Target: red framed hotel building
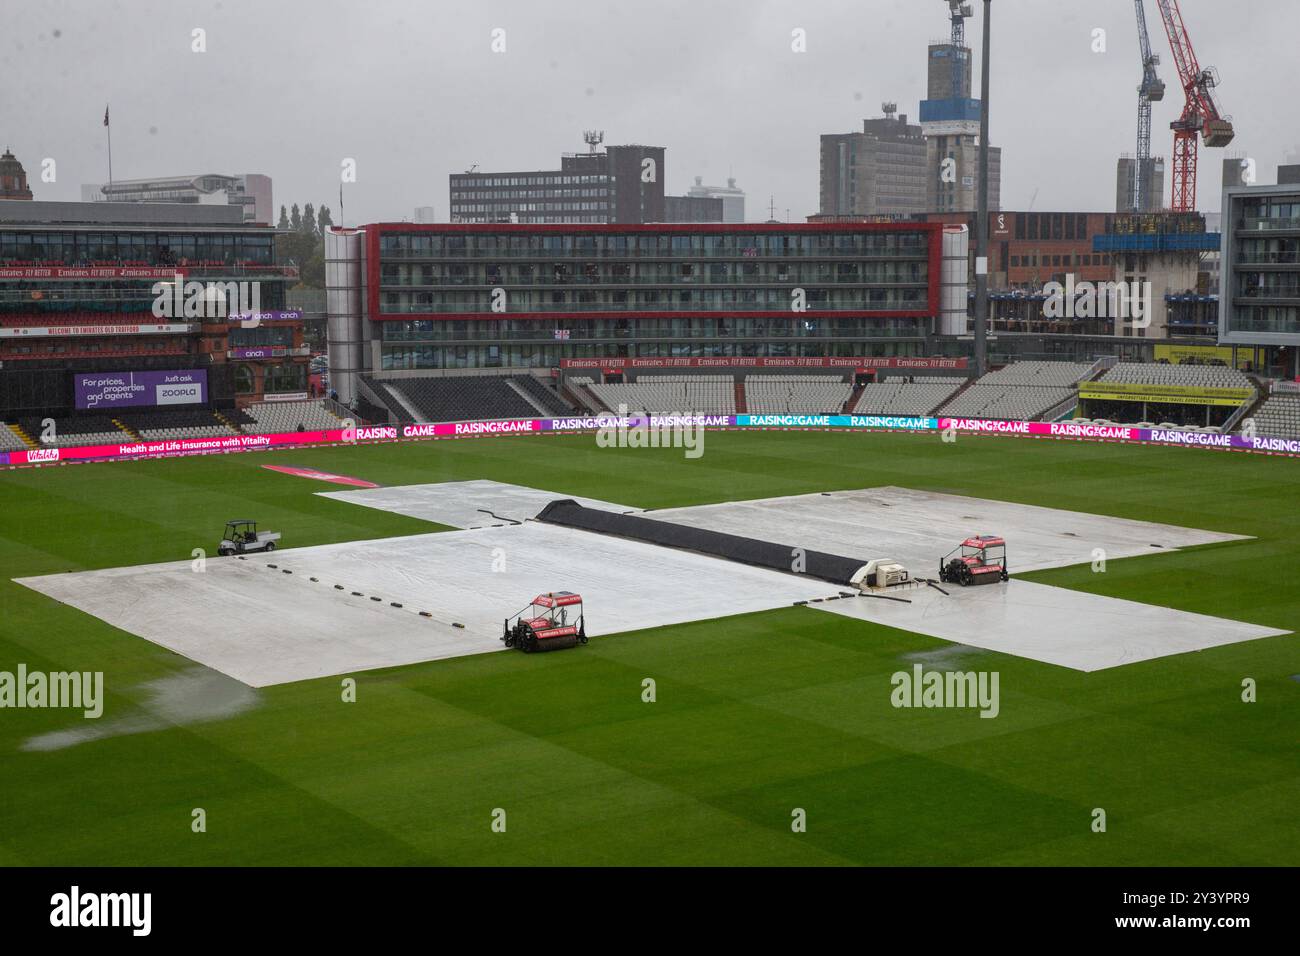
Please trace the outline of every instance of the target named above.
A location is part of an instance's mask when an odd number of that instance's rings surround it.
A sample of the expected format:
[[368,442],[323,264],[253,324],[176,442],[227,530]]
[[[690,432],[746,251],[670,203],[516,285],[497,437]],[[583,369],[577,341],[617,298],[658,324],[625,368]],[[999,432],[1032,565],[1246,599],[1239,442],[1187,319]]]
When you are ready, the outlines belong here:
[[348,402],[356,374],[504,368],[554,368],[567,358],[925,356],[939,311],[943,224],[905,223],[643,224],[439,224],[377,223],[356,229],[332,229],[325,239],[332,385]]

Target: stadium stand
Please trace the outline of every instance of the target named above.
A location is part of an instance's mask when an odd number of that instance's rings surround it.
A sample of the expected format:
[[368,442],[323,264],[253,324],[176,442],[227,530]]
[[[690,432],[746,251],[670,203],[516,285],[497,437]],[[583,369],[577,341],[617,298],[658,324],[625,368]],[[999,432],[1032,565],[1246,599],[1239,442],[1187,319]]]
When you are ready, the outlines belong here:
[[750,414],[840,414],[854,392],[853,386],[841,376],[811,375],[805,376],[783,375],[752,375],[745,379],[745,397]]
[[553,389],[549,388],[533,375],[511,376],[509,380],[515,384],[540,406],[540,410],[550,417],[564,417],[572,414],[573,410]]
[[956,386],[966,383],[968,379],[962,376],[886,376],[880,382],[884,384],[931,384],[942,383]]
[[734,379],[731,375],[665,376],[648,376],[632,383],[610,384],[590,384],[589,389],[603,404],[616,413],[624,406],[629,414],[654,414],[659,415],[678,414],[729,415],[735,413]]
[[1036,420],[1050,409],[1069,397],[1072,390],[1064,388],[1021,386],[1004,386],[976,384],[940,408],[939,414],[946,417],[995,419],[1023,421]]
[[1173,385],[1193,387],[1234,388],[1254,388],[1254,383],[1241,371],[1227,366],[1126,363],[1120,362],[1103,374],[1098,381],[1117,383]]
[[892,378],[880,383],[875,383],[864,386],[853,410],[855,414],[876,415],[899,415],[915,417],[927,416],[946,401],[966,378],[929,378],[913,382]]
[[1043,361],[1021,361],[987,373],[975,384],[986,385],[1051,387],[1071,388],[1086,377],[1093,367],[1090,363]]
[[[422,422],[448,422],[493,419],[537,418],[537,409],[510,386],[503,376],[448,376],[392,379],[381,380],[380,384],[399,395],[418,412]],[[408,413],[403,409],[399,416],[406,420]]]
[[381,421],[395,420],[402,423],[409,423],[415,421],[414,406],[408,411],[409,402],[404,404],[398,394],[389,390],[386,383],[369,375],[364,374],[359,377],[364,387],[357,393],[361,396],[370,395],[380,402],[386,414],[369,416],[372,420]]
[[253,424],[241,424],[245,433],[256,434],[299,431],[314,431],[342,428],[342,420],[325,408],[322,401],[302,401],[270,402],[253,403],[245,408],[246,415],[253,420]]
[[986,374],[965,390],[957,394],[939,410],[939,414],[951,417],[1017,420],[1035,420],[1071,397],[1078,382],[1089,374],[1092,368],[1090,363],[1027,361],[1009,365]]
[[1265,436],[1295,439],[1300,437],[1300,394],[1273,394],[1265,400],[1248,421],[1253,420],[1256,433]]
[[18,422],[25,432],[44,447],[76,447],[99,444],[115,444],[134,441],[134,437],[115,424],[109,416],[100,416],[52,419],[53,425],[50,441],[41,437],[46,430],[42,418],[31,418]]
[[[1191,403],[1126,400],[1118,399],[1110,401],[1088,401],[1089,411],[1120,423],[1144,427],[1218,433],[1230,424],[1231,418],[1242,410],[1240,405],[1233,407]],[[1153,363],[1117,363],[1098,380],[1102,383],[1201,388],[1223,388],[1242,389],[1249,392],[1250,398],[1243,403],[1248,406],[1254,402],[1258,394],[1255,383],[1241,371],[1227,366]],[[1148,422],[1138,422],[1145,417]]]
[[606,410],[589,388],[594,384],[594,380],[588,377],[571,377],[566,380],[567,391],[581,403],[583,411],[587,413],[598,414]]
[[204,438],[239,434],[236,430],[220,420],[211,412],[203,410],[172,410],[133,415],[119,415],[119,422],[139,434],[141,438],[152,441],[162,440]]
[[19,451],[24,450],[28,447],[21,437],[11,430],[8,424],[0,423],[0,451]]

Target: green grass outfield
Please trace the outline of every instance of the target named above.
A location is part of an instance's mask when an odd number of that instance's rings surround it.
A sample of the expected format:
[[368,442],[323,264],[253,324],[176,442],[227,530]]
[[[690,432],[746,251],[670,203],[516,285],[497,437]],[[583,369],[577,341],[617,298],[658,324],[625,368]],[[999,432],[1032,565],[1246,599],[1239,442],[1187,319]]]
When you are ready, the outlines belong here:
[[[0,709],[0,864],[124,864],[1294,864],[1300,857],[1300,637],[1276,637],[1088,674],[974,649],[946,656],[953,668],[1001,672],[1001,716],[989,721],[972,710],[894,710],[889,675],[918,661],[945,668],[944,641],[797,607],[593,640],[587,647],[552,655],[492,654],[358,674],[358,702],[342,703],[338,677],[262,689],[256,706],[233,718],[101,739],[46,753],[19,749],[33,735],[92,724],[70,711]],[[254,517],[294,546],[426,532],[430,524],[314,496],[332,486],[263,469],[272,463],[317,467],[392,485],[483,477],[651,508],[891,484],[1253,535],[1259,539],[1110,562],[1104,575],[1081,566],[1028,575],[1041,582],[1300,631],[1300,461],[1239,453],[1026,439],[781,432],[708,434],[702,459],[686,460],[680,450],[599,449],[591,436],[499,437],[0,471],[0,670],[104,670],[107,721],[142,715],[143,684],[194,669],[194,663],[12,583],[19,576],[190,558],[192,547],[212,549],[227,518]],[[1258,681],[1258,703],[1240,701],[1245,677]],[[207,833],[190,832],[194,807],[207,811]],[[807,811],[807,833],[791,833],[792,809]],[[493,808],[507,810],[507,833],[491,832]],[[657,703],[641,702],[644,677],[657,680]],[[1107,811],[1107,833],[1091,832],[1093,808]],[[512,611],[521,594],[483,595]],[[558,565],[555,586],[580,589]]]

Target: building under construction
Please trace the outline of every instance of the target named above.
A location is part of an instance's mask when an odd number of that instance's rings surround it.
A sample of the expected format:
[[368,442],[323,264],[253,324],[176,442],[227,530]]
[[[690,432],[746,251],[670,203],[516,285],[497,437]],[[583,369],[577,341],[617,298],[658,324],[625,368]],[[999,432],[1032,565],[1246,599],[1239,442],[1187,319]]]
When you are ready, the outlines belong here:
[[[949,0],[951,33],[949,42],[932,44],[928,47],[927,98],[920,105],[921,128],[927,144],[927,207],[930,212],[971,212],[977,209],[979,186],[979,138],[981,101],[972,96],[972,55],[964,39],[964,23],[972,14],[971,4]],[[1000,210],[1000,148],[990,145],[988,151],[988,209]]]

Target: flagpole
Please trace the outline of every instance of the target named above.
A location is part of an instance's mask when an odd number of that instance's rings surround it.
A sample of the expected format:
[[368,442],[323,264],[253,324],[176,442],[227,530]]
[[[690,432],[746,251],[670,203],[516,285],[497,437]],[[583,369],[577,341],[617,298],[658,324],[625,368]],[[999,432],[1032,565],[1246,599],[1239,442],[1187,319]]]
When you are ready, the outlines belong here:
[[109,112],[109,106],[106,105],[105,122],[108,150],[108,181],[110,188],[113,182],[111,151],[111,126]]

